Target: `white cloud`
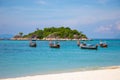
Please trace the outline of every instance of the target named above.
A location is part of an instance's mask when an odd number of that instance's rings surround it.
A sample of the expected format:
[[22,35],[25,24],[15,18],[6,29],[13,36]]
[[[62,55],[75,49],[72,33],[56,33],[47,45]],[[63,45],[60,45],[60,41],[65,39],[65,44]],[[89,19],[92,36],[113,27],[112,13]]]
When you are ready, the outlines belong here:
[[120,21],[116,21],[116,22],[106,25],[104,25],[100,26],[95,29],[95,32],[99,33],[103,33],[114,34],[112,33],[116,34],[120,33]]
[[96,32],[103,32],[101,33],[111,32],[112,28],[112,25],[108,25],[104,26],[100,26],[100,27],[96,29]]

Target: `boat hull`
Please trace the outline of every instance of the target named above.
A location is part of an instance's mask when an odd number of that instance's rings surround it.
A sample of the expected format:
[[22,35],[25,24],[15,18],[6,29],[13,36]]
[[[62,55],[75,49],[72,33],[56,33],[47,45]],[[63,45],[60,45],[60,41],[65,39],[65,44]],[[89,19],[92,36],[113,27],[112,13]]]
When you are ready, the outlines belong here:
[[80,46],[81,49],[86,49],[97,50],[98,48],[98,46]]
[[60,48],[60,45],[50,45],[50,48]]
[[28,45],[31,47],[36,47],[37,46],[35,42],[33,42]]
[[106,44],[100,44],[100,48],[101,47],[105,48],[109,46]]

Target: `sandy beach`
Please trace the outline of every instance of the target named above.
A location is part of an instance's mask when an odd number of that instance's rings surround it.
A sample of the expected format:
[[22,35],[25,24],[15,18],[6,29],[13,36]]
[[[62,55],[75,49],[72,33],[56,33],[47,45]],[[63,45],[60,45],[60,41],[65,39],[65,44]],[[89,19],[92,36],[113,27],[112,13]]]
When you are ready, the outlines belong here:
[[0,80],[120,80],[120,68],[118,67],[110,67],[105,69],[99,70],[94,70],[88,71],[74,72],[63,73],[53,74],[41,75],[31,76],[21,77],[15,78],[1,79]]

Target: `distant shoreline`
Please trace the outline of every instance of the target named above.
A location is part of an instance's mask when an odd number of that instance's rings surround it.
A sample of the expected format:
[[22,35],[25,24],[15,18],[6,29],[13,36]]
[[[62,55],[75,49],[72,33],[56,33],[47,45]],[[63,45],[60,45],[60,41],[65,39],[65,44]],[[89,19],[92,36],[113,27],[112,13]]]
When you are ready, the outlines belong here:
[[[51,40],[55,41],[53,40],[66,41],[75,40],[79,40],[88,41],[89,40],[90,41],[94,39],[83,39],[85,38],[81,39],[66,39],[60,38],[62,39],[58,39],[52,38],[54,39],[50,38],[52,39],[34,39],[32,40],[43,41],[47,41]],[[31,39],[28,38],[12,38],[8,39],[0,39],[1,40],[7,40],[20,41],[27,41]]]
[[[84,40],[80,39],[79,40],[83,41],[87,41],[100,40],[120,40],[120,39],[116,39],[118,38],[114,39],[109,39],[105,38],[107,39],[101,38],[102,39],[98,38],[100,39],[96,38],[95,38],[93,39],[88,39]],[[18,41],[29,41],[29,39],[24,40],[24,39],[17,40],[9,39],[0,39],[0,41],[5,40]],[[64,41],[75,41],[79,39],[65,39],[67,40],[63,39],[55,39],[55,40]],[[40,40],[36,40],[39,41],[48,41],[50,40],[38,39]],[[54,40],[53,40],[53,41],[54,41]]]

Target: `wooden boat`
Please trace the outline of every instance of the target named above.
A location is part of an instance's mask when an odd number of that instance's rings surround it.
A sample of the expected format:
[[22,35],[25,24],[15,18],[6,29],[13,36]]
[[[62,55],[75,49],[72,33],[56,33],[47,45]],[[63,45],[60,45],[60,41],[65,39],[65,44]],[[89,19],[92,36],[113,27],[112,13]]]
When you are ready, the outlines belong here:
[[97,50],[98,46],[96,45],[80,45],[80,48],[83,49],[88,49]]
[[53,48],[60,48],[60,45],[58,44],[50,44],[50,47]]
[[59,42],[53,42],[55,43],[50,42],[49,46],[52,48],[60,48],[60,46]]
[[107,47],[109,46],[105,43],[103,43],[99,45],[101,46],[99,47]]
[[100,42],[100,47],[101,47],[105,48],[108,47],[107,43],[105,42]]
[[30,47],[36,47],[37,46],[36,41],[37,40],[31,40],[29,44]]

